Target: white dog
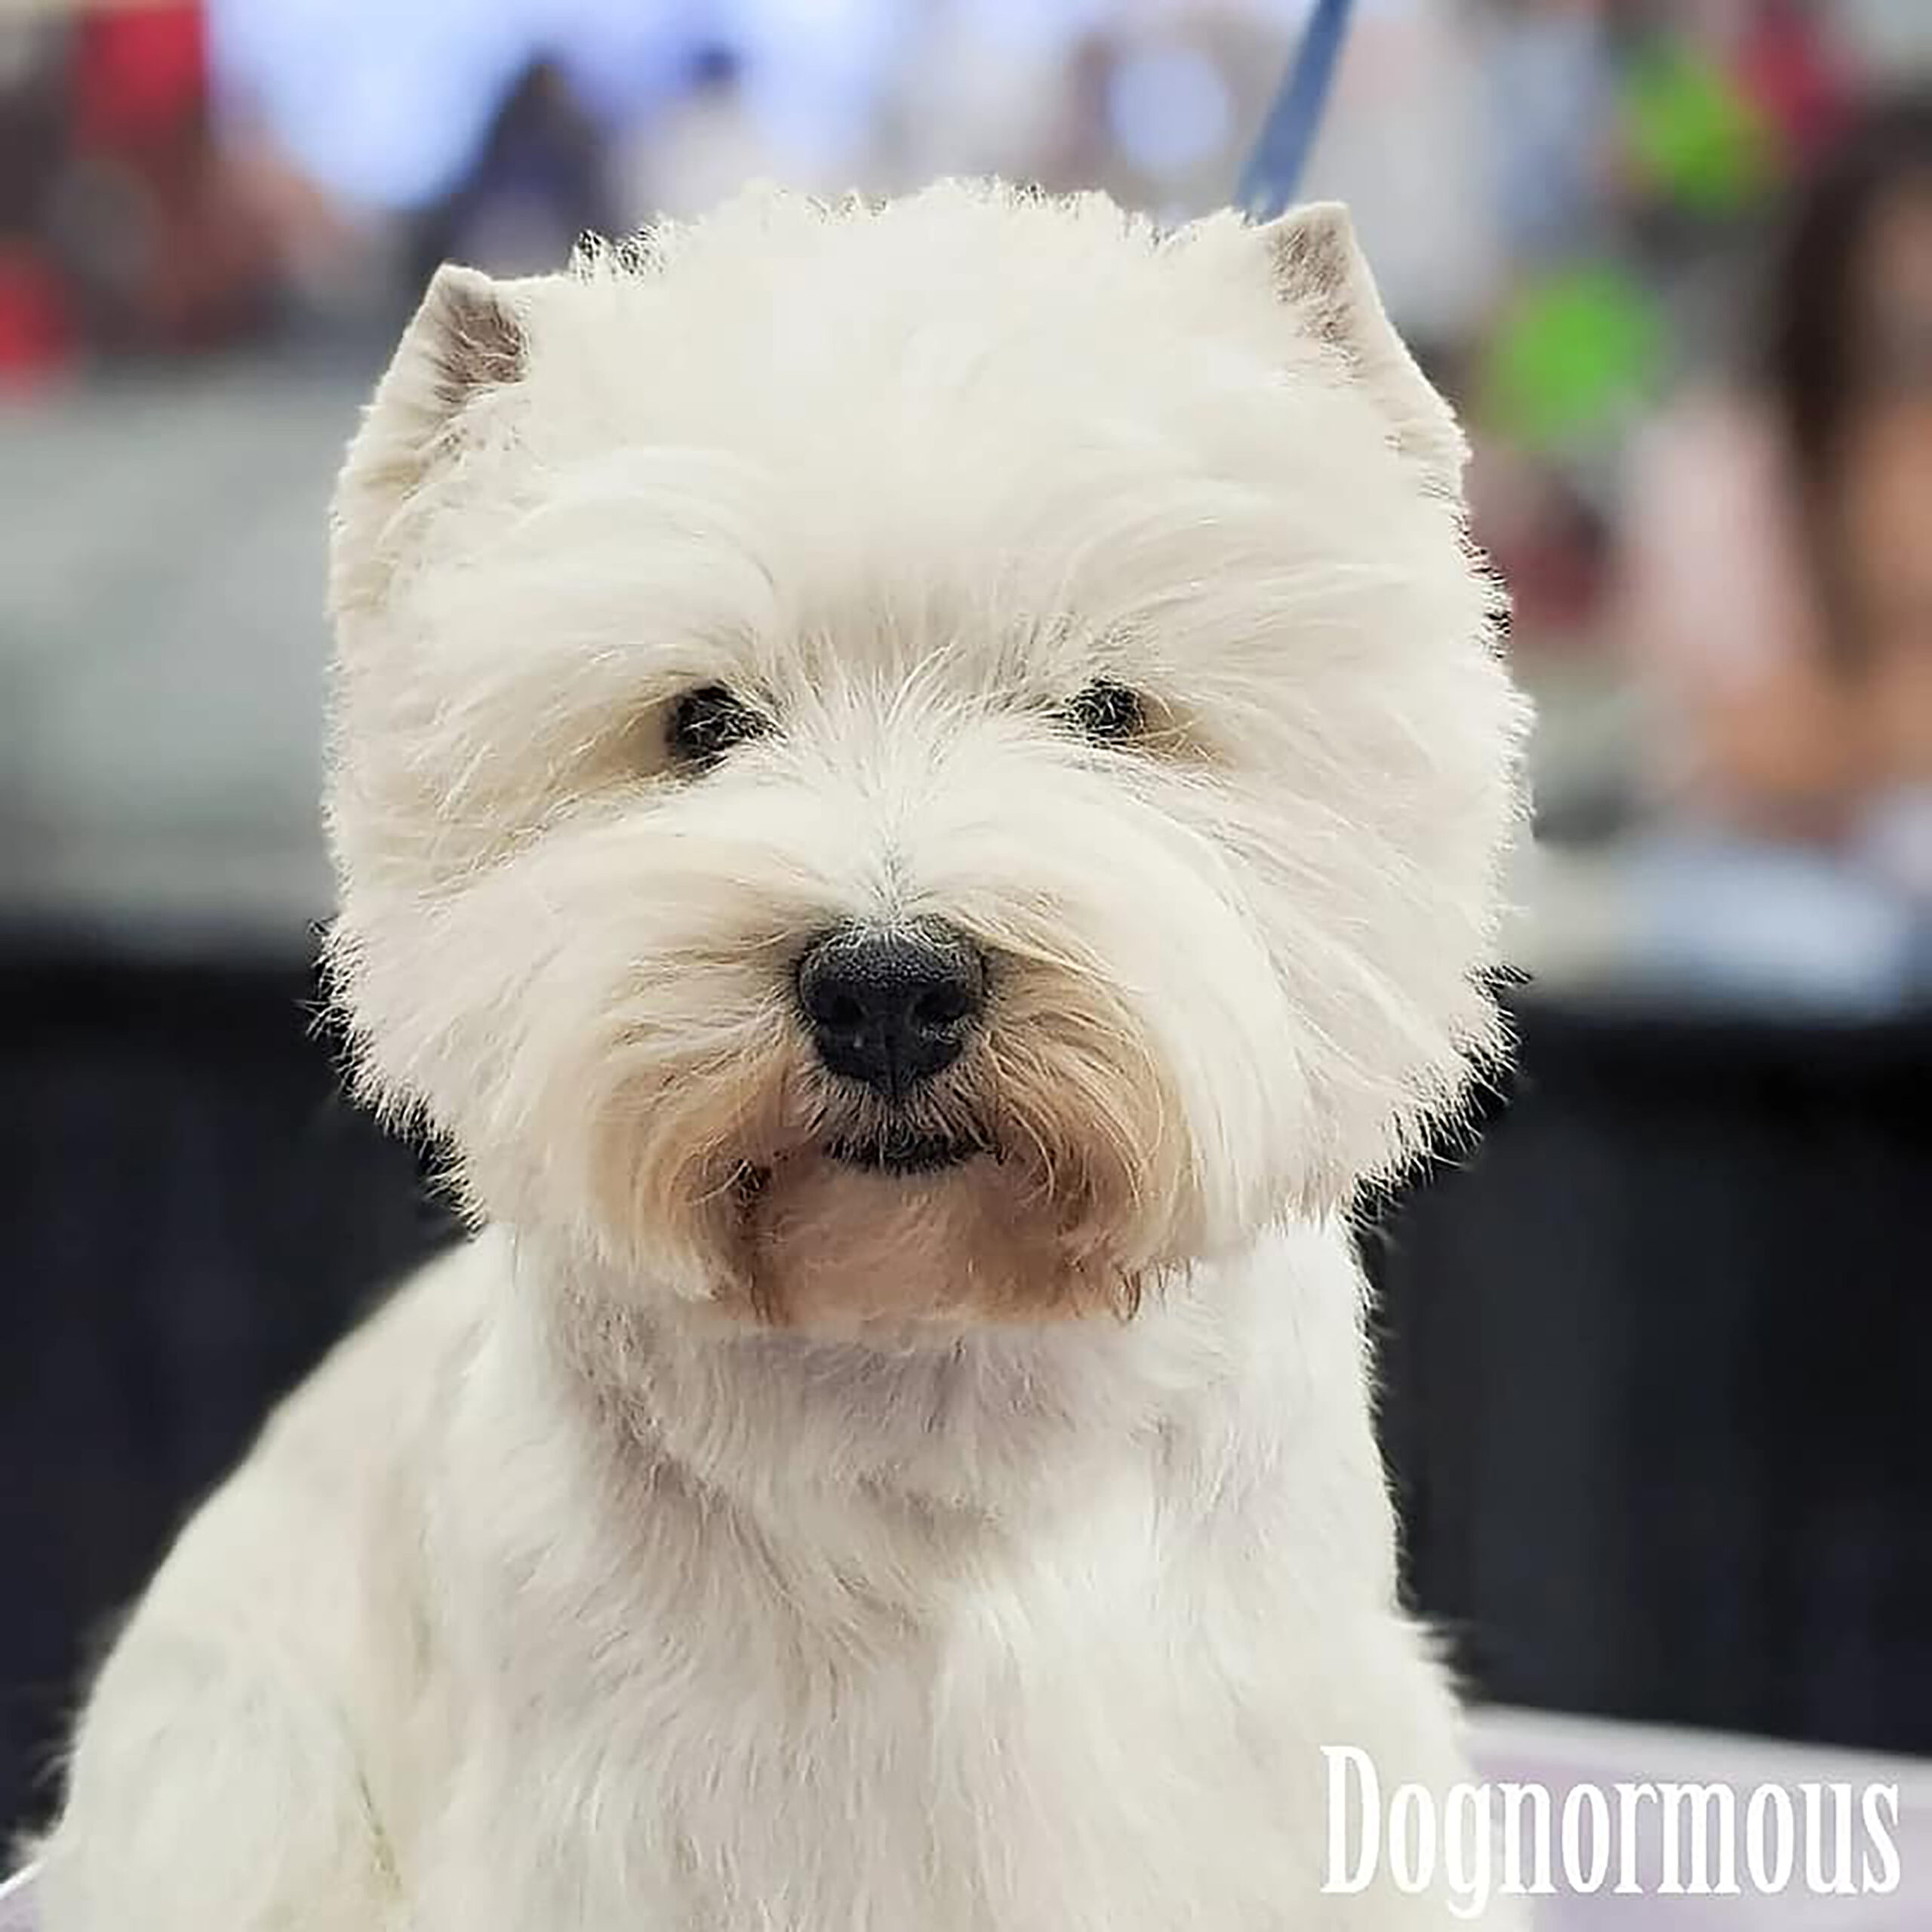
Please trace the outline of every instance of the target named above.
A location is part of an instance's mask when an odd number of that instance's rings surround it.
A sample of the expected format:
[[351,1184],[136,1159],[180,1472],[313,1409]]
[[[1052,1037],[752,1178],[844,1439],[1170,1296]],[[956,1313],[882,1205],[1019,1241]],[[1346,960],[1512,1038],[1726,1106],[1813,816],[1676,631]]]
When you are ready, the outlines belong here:
[[711,218],[528,282],[438,275],[350,451],[335,507],[339,698],[329,812],[343,893],[331,960],[369,1094],[438,1133],[483,1231],[405,1289],[276,1417],[257,1454],[188,1528],[106,1665],[78,1734],[66,1810],[45,1848],[49,1932],[1238,1932],[1449,1923],[1443,1892],[1324,1896],[1326,1743],[1364,1747],[1387,1788],[1462,1777],[1451,1690],[1396,1598],[1392,1517],[1371,1432],[1351,1194],[1409,1155],[1495,1040],[1485,992],[1522,717],[1494,642],[1497,598],[1465,541],[1457,429],[1389,328],[1339,209],[1161,232],[1106,203],[949,184],[882,208],[749,194]]

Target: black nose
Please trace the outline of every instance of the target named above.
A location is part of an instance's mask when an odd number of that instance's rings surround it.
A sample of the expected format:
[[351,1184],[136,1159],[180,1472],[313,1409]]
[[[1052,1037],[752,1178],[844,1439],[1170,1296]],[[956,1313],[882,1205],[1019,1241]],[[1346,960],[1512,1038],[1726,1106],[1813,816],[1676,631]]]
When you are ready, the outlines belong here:
[[968,941],[945,928],[927,924],[894,931],[872,931],[848,928],[835,931],[814,945],[798,965],[797,994],[821,1060],[829,1071],[856,1080],[893,1100],[955,1061],[984,1001],[985,973],[982,956]]

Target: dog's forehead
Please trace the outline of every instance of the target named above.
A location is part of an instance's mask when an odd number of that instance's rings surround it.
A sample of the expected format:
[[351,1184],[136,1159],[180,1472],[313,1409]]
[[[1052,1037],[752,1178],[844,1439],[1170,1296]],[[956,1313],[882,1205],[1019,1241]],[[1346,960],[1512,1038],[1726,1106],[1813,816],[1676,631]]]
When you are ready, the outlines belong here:
[[[607,263],[503,293],[519,358],[514,378],[467,404],[425,500],[443,506],[445,543],[403,577],[411,622],[462,661],[509,637],[532,663],[606,666],[632,689],[715,678],[805,688],[842,669],[913,670],[980,687],[1055,688],[1119,667],[1157,691],[1191,681],[1213,660],[1244,666],[1239,682],[1279,675],[1269,641],[1411,622],[1383,595],[1392,577],[1429,578],[1460,605],[1468,570],[1452,515],[1398,448],[1397,423],[1303,306],[1283,299],[1252,231],[1230,221],[1164,239],[1105,205],[1081,210],[936,191],[881,215],[838,220],[782,202],[737,205],[686,232],[661,261]],[[368,490],[371,551],[393,541],[380,489]],[[366,463],[351,485],[387,477]]]
[[531,334],[532,404],[589,448],[624,439],[725,447],[789,461],[888,460],[892,446],[910,442],[937,463],[960,443],[1025,436],[1036,460],[1068,442],[1131,429],[1176,437],[1206,420],[1201,398],[1321,374],[1324,358],[1279,301],[1250,237],[1217,227],[1168,242],[1115,212],[932,193],[875,214],[839,220],[765,203],[725,211],[685,234],[660,262],[620,261],[558,283]]
[[792,607],[784,631],[817,631],[867,659],[989,616],[1011,651],[1014,629],[1033,626],[1029,656],[1063,636],[1054,620],[1101,623],[1240,557],[1272,571],[1294,554],[1334,557],[1383,519],[1334,513],[1353,483],[1390,484],[1383,427],[1319,344],[1300,336],[1250,260],[1209,244],[1161,251],[1113,224],[1094,240],[1057,221],[1044,235],[984,216],[949,235],[912,228],[903,248],[888,223],[814,223],[786,247],[697,249],[657,270],[614,273],[570,286],[534,328],[523,433],[540,460],[540,496],[580,509],[584,529],[629,530],[639,573],[651,570],[654,537],[733,556],[729,577],[762,601],[768,580]]

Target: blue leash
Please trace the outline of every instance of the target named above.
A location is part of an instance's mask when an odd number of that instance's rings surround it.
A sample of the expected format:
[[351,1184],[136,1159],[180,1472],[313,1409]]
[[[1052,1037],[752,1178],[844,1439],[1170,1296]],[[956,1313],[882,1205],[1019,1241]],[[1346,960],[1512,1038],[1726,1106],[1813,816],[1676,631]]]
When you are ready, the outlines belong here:
[[1290,205],[1318,128],[1349,20],[1352,0],[1318,0],[1243,172],[1235,203],[1252,221],[1270,220]]

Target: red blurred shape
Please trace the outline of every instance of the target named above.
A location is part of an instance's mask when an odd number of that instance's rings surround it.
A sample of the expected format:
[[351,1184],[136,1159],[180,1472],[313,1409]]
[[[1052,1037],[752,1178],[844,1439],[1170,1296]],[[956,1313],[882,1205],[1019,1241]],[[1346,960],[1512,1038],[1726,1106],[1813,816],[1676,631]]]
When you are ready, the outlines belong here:
[[122,153],[165,138],[184,124],[199,119],[206,100],[208,75],[205,23],[199,0],[92,12],[84,17],[78,32],[74,60],[74,134],[78,145],[86,149]]

